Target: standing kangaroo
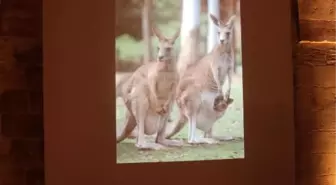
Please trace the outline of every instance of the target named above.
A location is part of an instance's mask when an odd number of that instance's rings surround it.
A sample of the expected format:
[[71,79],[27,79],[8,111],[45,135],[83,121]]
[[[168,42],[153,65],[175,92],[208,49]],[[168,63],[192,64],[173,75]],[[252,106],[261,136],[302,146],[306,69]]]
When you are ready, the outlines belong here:
[[[185,64],[186,67],[180,75],[179,83],[177,87],[176,96],[176,102],[179,108],[179,118],[172,129],[167,133],[166,138],[170,138],[180,131],[184,126],[187,121],[189,123],[188,138],[188,143],[192,144],[203,143],[216,143],[220,140],[227,140],[232,138],[230,137],[216,137],[212,135],[212,129],[215,122],[224,115],[227,108],[233,101],[230,97],[234,61],[232,57],[232,37],[233,25],[235,16],[231,16],[225,24],[214,16],[210,14],[211,19],[218,29],[219,42],[211,52],[198,61],[194,62],[189,65]],[[222,87],[227,76],[229,88],[224,94],[223,96]],[[196,127],[204,132],[204,138],[196,138]],[[183,62],[182,58],[179,62]]]
[[[175,98],[175,91],[178,80],[178,76],[176,68],[176,60],[173,51],[174,42],[178,38],[180,31],[177,31],[173,37],[169,39],[162,35],[159,30],[153,27],[153,32],[159,40],[157,55],[157,60],[143,65],[136,70],[132,75],[125,80],[123,85],[120,86],[119,92],[119,96],[123,98],[127,109],[126,120],[123,128],[120,133],[117,133],[117,144],[131,135],[135,128],[138,128],[135,132],[137,137],[136,146],[140,149],[154,149],[156,150],[164,148],[168,146],[179,146],[183,145],[183,142],[165,138],[167,120],[172,108]],[[145,141],[145,135],[152,135],[156,134],[156,138],[155,143],[149,143]]]

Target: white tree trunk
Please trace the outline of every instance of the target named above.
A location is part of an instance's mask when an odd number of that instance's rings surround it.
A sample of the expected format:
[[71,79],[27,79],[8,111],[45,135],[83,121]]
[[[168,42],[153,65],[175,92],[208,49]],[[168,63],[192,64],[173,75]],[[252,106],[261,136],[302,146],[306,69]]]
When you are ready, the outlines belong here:
[[188,67],[189,66],[196,62],[199,56],[200,47],[199,40],[200,15],[201,1],[199,0],[183,0],[182,9],[182,14],[181,37],[181,49],[179,55],[177,66],[180,75],[184,73],[184,72]]
[[199,0],[183,0],[182,9],[182,17],[181,36],[181,46],[183,46],[183,44],[185,41],[186,36],[190,33],[189,32],[195,28],[200,25],[200,15],[201,1]]
[[150,61],[152,58],[152,52],[151,33],[151,18],[152,4],[152,0],[144,0],[144,5],[142,15],[142,30],[144,42],[145,48],[144,46],[144,51],[143,62],[146,63],[150,62]]
[[[217,43],[218,38],[217,37],[217,29],[215,25],[212,22],[209,16],[208,14],[208,27],[207,45],[207,51],[208,53],[211,52],[211,51]],[[220,4],[219,0],[208,0],[208,13],[209,15],[210,13],[219,18],[220,18]]]

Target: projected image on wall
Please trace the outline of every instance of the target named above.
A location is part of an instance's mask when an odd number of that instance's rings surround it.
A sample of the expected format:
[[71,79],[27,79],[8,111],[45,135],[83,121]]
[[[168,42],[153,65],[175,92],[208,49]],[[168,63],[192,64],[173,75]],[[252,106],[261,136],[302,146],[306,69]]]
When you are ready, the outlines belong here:
[[138,0],[132,1],[126,0],[116,0],[116,23],[115,27],[116,55],[115,61],[116,65],[116,133],[117,163],[135,163],[212,160],[244,158],[244,145],[243,90],[241,46],[240,0]]

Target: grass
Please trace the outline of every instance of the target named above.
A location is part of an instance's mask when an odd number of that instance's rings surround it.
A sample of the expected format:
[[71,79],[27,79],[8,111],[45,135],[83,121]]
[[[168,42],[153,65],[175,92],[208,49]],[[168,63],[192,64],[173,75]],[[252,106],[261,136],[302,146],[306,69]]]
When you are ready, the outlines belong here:
[[[232,136],[237,139],[225,142],[215,145],[207,145],[187,146],[180,148],[172,148],[168,150],[156,151],[141,151],[137,150],[134,144],[135,140],[128,139],[117,145],[117,163],[163,162],[174,161],[191,161],[206,160],[223,159],[244,158],[244,144],[243,137],[244,139],[243,112],[242,87],[241,74],[234,77],[232,89],[232,96],[234,100],[233,104],[228,109],[226,114],[219,120],[215,123],[214,130],[214,135],[227,136]],[[120,100],[117,101],[117,126],[123,125],[125,108]],[[175,136],[175,138],[186,139],[187,137],[187,125],[180,133]],[[178,110],[175,107],[172,114],[172,119],[176,119]],[[199,130],[197,134],[200,134]]]

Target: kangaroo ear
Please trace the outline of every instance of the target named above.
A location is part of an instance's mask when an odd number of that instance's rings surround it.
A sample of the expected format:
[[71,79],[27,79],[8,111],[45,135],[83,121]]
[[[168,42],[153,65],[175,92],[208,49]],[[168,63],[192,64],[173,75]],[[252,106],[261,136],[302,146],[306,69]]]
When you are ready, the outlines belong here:
[[174,43],[179,36],[180,34],[180,27],[170,40],[170,41],[173,45]]
[[234,15],[232,15],[227,22],[226,25],[227,26],[230,28],[233,28],[234,23],[236,16]]
[[209,16],[213,23],[217,26],[219,26],[221,23],[219,19],[217,17],[210,13]]
[[166,40],[166,39],[158,29],[154,26],[153,25],[152,30],[153,32],[156,37],[160,40]]

